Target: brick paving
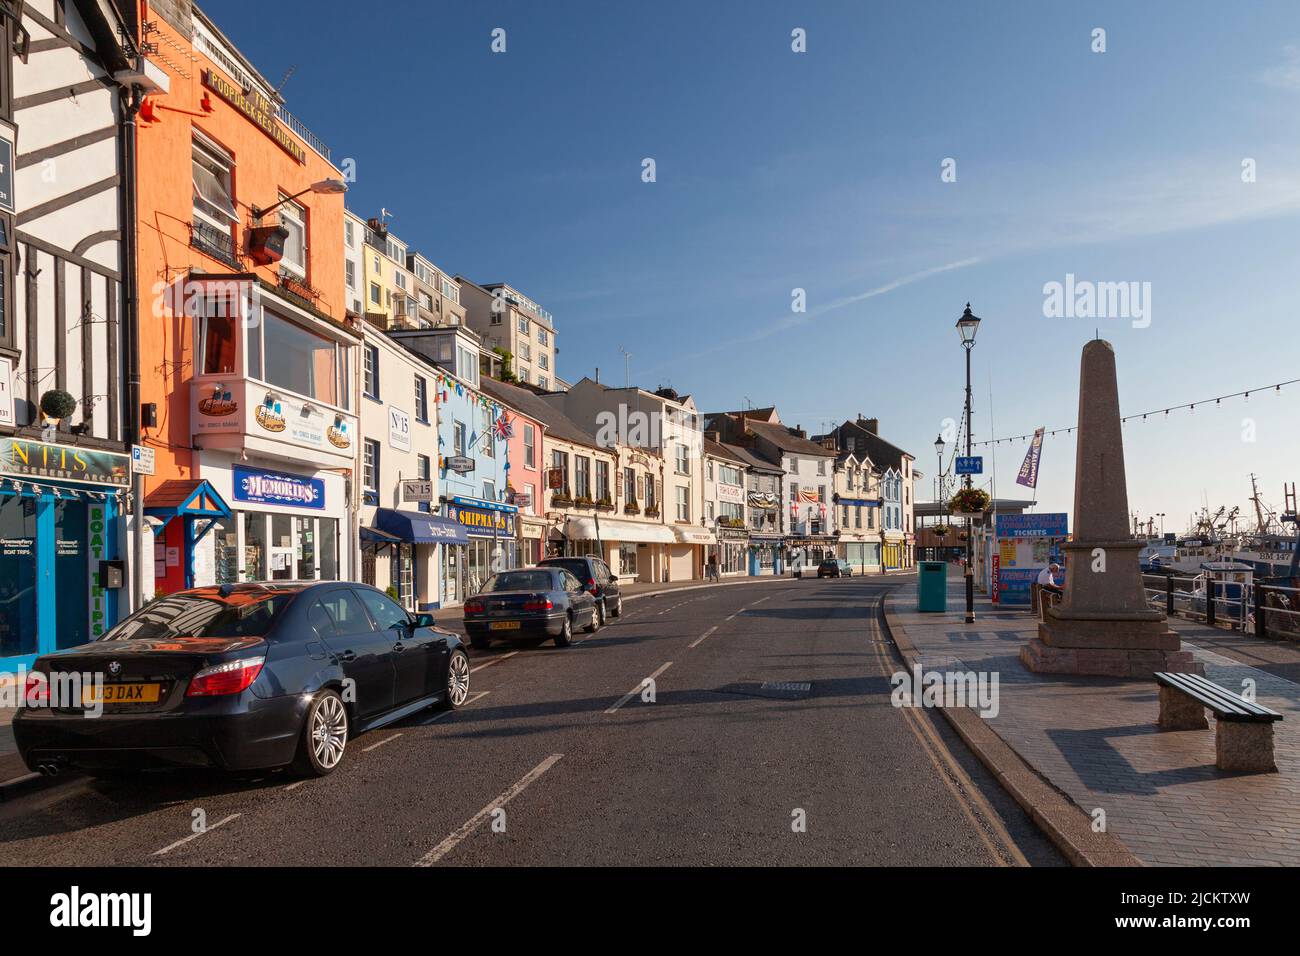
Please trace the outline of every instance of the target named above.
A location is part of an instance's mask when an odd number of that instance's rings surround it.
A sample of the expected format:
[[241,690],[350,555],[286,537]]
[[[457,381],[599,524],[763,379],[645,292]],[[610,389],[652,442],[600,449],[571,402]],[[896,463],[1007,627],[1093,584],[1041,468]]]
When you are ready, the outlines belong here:
[[1028,610],[1002,610],[977,596],[976,624],[963,624],[964,595],[959,578],[949,580],[948,613],[917,613],[914,583],[890,592],[888,608],[906,631],[925,669],[998,673],[1000,711],[988,723],[1026,761],[1084,810],[1104,809],[1108,829],[1149,865],[1300,865],[1300,685],[1281,675],[1296,673],[1286,662],[1300,665],[1300,647],[1269,641],[1267,671],[1248,663],[1262,656],[1253,636],[1227,633],[1180,619],[1171,622],[1212,680],[1239,693],[1246,679],[1255,681],[1257,701],[1283,713],[1286,719],[1274,724],[1277,773],[1243,774],[1219,771],[1215,766],[1214,720],[1207,731],[1162,731],[1157,728],[1158,696],[1154,681],[1039,675],[1027,671],[1018,659],[1019,648],[1036,633],[1036,620]]

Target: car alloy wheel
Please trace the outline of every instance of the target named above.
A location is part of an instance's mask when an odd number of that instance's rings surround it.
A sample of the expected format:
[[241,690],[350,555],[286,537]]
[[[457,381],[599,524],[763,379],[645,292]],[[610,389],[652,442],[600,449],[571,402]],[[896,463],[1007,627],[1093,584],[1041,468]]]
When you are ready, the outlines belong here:
[[447,695],[452,707],[457,708],[463,705],[468,698],[470,683],[470,668],[467,656],[463,652],[457,651],[452,654],[449,664]]
[[334,769],[342,759],[346,747],[348,732],[347,712],[337,694],[329,693],[320,698],[313,710],[311,720],[310,743],[315,761],[325,772]]

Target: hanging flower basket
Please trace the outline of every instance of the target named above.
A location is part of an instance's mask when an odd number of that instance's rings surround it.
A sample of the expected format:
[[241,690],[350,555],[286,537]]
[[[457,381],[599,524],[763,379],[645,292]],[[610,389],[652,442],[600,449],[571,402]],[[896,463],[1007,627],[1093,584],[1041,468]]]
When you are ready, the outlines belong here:
[[951,513],[965,515],[975,515],[982,514],[988,507],[990,503],[990,498],[987,492],[981,489],[973,488],[961,488],[952,498],[950,502]]
[[951,528],[946,525],[940,524],[935,526],[931,529],[935,535],[942,538],[951,532]]
[[45,392],[40,398],[40,408],[47,418],[61,420],[72,415],[76,407],[76,400],[71,394],[64,390],[54,389]]

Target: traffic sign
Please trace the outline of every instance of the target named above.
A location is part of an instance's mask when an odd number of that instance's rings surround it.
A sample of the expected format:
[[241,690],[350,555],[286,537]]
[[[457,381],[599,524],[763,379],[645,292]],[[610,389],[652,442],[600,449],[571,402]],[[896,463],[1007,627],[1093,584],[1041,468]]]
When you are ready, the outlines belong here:
[[955,473],[959,475],[978,475],[983,473],[983,461],[982,456],[960,456],[956,458],[955,467]]
[[155,462],[156,454],[154,448],[138,445],[132,445],[132,470],[138,474],[151,476],[155,474]]

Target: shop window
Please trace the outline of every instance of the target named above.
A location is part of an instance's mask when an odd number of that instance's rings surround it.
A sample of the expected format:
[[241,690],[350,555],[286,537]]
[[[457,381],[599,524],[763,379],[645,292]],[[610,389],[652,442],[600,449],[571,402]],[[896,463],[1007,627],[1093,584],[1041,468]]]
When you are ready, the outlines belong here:
[[297,517],[295,521],[297,571],[295,576],[299,580],[311,580],[315,578],[316,558],[315,519],[308,517]]
[[237,526],[232,518],[219,518],[210,533],[213,542],[215,583],[219,585],[239,583],[238,553],[238,539]]
[[332,340],[317,335],[265,308],[262,312],[262,326],[264,370],[263,381],[331,405],[341,405],[340,384],[340,347]]
[[295,575],[294,563],[295,551],[295,520],[293,516],[282,514],[270,514],[269,518],[271,531],[269,552],[270,578],[274,580],[292,580]]
[[204,303],[205,313],[200,319],[199,342],[200,354],[197,362],[202,374],[232,375],[236,373],[236,346],[239,329],[238,317],[226,298],[209,298]]
[[261,581],[267,580],[266,515],[253,513],[244,513],[244,572],[246,580]]
[[324,580],[337,580],[341,577],[339,573],[338,534],[338,522],[336,518],[318,518],[320,533],[320,538],[317,549],[319,564],[319,579]]
[[0,658],[35,654],[37,650],[36,556],[36,516],[37,504],[34,499],[0,493],[0,540],[5,544],[0,550]]

